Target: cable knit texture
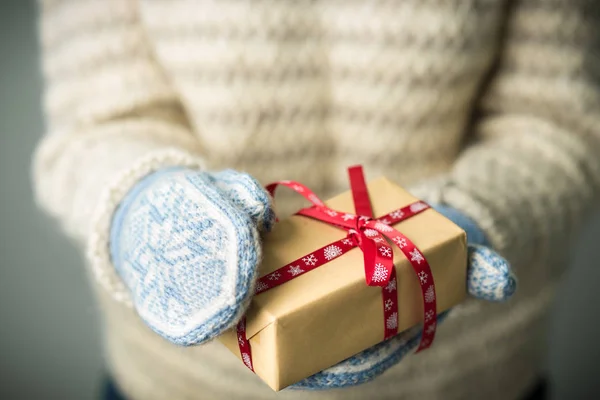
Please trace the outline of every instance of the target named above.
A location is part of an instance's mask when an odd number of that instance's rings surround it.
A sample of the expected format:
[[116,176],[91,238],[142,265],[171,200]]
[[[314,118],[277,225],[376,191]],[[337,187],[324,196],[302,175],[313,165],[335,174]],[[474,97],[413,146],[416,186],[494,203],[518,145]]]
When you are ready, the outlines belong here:
[[[132,399],[194,398],[295,399],[323,398],[438,399],[517,399],[538,374],[544,342],[544,325],[554,288],[567,256],[565,245],[597,198],[600,186],[599,83],[600,12],[593,0],[324,0],[302,1],[249,0],[202,1],[178,0],[43,0],[40,9],[48,130],[35,155],[34,177],[39,204],[60,220],[69,234],[86,245],[104,321],[107,359],[120,388]],[[512,262],[519,279],[519,290],[508,304],[490,304],[469,299],[452,313],[440,328],[435,347],[405,359],[369,384],[326,392],[284,391],[275,395],[217,342],[182,349],[153,333],[131,307],[131,296],[108,257],[110,221],[121,200],[140,179],[158,169],[179,165],[212,170],[231,168],[249,173],[263,184],[278,179],[301,180],[325,198],[347,189],[346,166],[363,163],[370,178],[386,175],[430,203],[446,204],[469,216],[482,228],[492,245]],[[299,201],[284,193],[277,201],[280,215],[298,208]]]

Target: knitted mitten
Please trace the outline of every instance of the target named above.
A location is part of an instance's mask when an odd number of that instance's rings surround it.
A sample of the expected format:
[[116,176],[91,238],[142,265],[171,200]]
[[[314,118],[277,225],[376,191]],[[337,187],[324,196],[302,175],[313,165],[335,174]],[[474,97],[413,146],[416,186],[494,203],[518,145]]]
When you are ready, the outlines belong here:
[[232,171],[226,171],[215,174],[184,169],[172,169],[154,173],[138,183],[122,202],[113,219],[111,237],[111,253],[115,267],[130,290],[135,307],[141,318],[157,333],[176,344],[193,345],[211,339],[235,324],[245,311],[253,293],[258,264],[261,257],[260,231],[269,230],[274,220],[269,197],[263,188],[250,176]]
[[[399,362],[407,355],[415,350],[420,341],[421,331],[417,326],[401,333],[394,337],[370,348],[332,367],[318,373],[290,387],[292,389],[316,390],[346,387],[367,382],[375,378]],[[507,261],[488,247],[490,245],[484,234],[473,221],[456,210],[446,206],[433,206],[438,211],[463,229],[467,234],[469,262],[468,266],[467,283],[468,292],[473,297],[490,301],[504,301],[511,297],[516,287],[516,280]],[[438,316],[438,324],[443,322],[448,315],[448,310]]]

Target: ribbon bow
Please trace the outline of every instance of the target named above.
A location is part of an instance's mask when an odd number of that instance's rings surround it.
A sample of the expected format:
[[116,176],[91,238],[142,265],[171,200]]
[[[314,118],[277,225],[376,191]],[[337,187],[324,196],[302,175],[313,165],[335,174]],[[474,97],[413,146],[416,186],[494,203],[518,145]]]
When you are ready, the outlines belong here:
[[[257,282],[255,295],[260,294],[321,266],[356,247],[360,248],[364,257],[365,280],[367,285],[382,287],[382,296],[384,315],[384,341],[398,334],[398,302],[396,274],[393,261],[393,250],[386,238],[395,244],[410,262],[419,280],[423,298],[424,328],[417,352],[430,346],[435,335],[436,323],[436,295],[434,282],[429,264],[422,253],[411,240],[390,225],[396,224],[430,208],[426,203],[419,201],[391,212],[379,218],[374,218],[364,177],[361,166],[349,167],[349,176],[356,214],[342,212],[329,208],[307,187],[295,181],[279,181],[266,186],[267,191],[273,196],[278,185],[287,186],[304,197],[314,205],[300,210],[296,214],[312,218],[346,230],[349,234],[344,238],[329,244],[262,277]],[[237,325],[238,342],[244,364],[253,371],[250,345],[246,335],[245,316]]]

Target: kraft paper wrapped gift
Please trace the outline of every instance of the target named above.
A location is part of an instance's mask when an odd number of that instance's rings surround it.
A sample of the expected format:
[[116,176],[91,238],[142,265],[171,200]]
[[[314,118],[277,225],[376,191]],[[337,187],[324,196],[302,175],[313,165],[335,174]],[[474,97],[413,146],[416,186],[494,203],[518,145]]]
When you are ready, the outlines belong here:
[[[384,334],[381,288],[366,285],[363,255],[359,248],[354,248],[336,259],[277,287],[255,296],[246,315],[246,333],[251,346],[254,371],[273,389],[277,391],[338,363],[382,341]],[[428,209],[412,217],[392,226],[409,238],[424,254],[431,268],[435,284],[438,314],[460,303],[466,296],[467,245],[465,232],[433,209]],[[264,276],[285,265],[347,235],[346,231],[308,217],[295,215],[278,222],[264,240],[264,257],[259,270],[260,276]],[[419,281],[407,258],[394,246],[394,264],[397,276],[398,310],[398,331],[400,332],[423,322],[423,301]],[[367,184],[374,216],[378,217],[419,200],[384,177]],[[355,213],[352,193],[348,191],[325,202],[327,207],[343,212]],[[241,359],[236,330],[232,329],[218,338],[236,356]],[[245,368],[241,360],[240,367]]]

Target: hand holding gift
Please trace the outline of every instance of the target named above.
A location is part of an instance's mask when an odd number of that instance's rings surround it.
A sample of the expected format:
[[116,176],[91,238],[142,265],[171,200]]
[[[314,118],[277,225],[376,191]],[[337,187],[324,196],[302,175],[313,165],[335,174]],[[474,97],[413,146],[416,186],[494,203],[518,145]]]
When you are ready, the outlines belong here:
[[[181,169],[158,172],[139,183],[121,206],[113,222],[112,251],[115,265],[132,292],[136,308],[146,323],[159,334],[172,342],[183,345],[193,345],[212,339],[234,325],[246,310],[252,294],[251,290],[257,278],[257,265],[262,253],[258,233],[267,231],[273,223],[273,213],[266,192],[249,176],[232,171],[214,174]],[[417,345],[420,337],[417,327],[402,333],[334,366],[305,379],[295,386],[302,388],[323,388],[353,385],[372,379],[396,363]],[[506,263],[487,248],[470,246],[468,288],[471,295],[488,299],[502,299],[510,295],[514,289],[514,280]],[[439,207],[440,211],[466,230],[470,239],[474,237],[453,210]]]

